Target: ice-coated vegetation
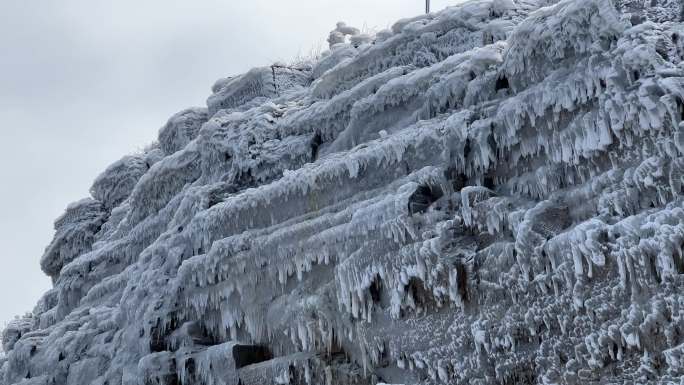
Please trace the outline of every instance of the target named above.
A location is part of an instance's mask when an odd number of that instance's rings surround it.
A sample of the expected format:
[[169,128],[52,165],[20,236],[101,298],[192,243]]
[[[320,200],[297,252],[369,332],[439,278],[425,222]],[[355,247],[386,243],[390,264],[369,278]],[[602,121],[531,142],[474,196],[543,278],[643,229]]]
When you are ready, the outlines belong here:
[[160,131],[158,143],[113,164],[94,182],[90,197],[70,205],[55,224],[56,234],[40,263],[55,284],[30,314],[11,322],[1,335],[0,384],[44,385],[471,384],[623,384],[682,383],[684,363],[684,10],[679,0],[475,0],[431,14],[403,20],[371,37],[341,22],[329,35],[330,50],[314,61],[293,66],[275,64],[216,82],[206,108],[187,109],[172,117]]

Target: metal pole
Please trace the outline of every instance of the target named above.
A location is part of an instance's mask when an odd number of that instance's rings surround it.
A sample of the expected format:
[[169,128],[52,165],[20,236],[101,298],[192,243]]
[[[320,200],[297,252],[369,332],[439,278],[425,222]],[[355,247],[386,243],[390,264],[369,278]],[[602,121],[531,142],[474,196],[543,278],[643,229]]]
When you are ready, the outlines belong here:
[[426,14],[429,14],[430,12],[430,0],[426,0]]

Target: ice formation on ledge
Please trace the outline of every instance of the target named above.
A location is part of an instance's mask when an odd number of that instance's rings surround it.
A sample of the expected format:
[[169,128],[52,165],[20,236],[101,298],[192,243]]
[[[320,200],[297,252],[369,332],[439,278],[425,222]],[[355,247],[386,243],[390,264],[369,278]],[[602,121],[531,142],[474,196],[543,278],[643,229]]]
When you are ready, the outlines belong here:
[[6,356],[0,359],[0,385],[66,385],[447,384],[491,384],[684,383],[684,10],[679,0],[475,0],[435,13],[401,21],[372,37],[342,23],[329,35],[330,49],[320,59],[294,67],[276,64],[217,82],[205,108],[182,110],[160,130],[158,143],[113,164],[94,182],[90,197],[72,204],[55,223],[56,234],[40,263],[55,284],[31,314],[10,323],[1,337]]

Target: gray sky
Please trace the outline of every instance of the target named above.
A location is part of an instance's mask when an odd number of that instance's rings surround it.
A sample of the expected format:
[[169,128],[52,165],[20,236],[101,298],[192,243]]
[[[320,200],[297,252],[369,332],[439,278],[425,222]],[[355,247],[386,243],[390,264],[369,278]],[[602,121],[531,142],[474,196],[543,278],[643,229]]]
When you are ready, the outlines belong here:
[[[49,280],[40,270],[39,259],[53,235],[53,221],[69,203],[86,196],[93,179],[112,162],[154,141],[158,130],[172,114],[186,107],[204,104],[215,79],[244,72],[252,67],[290,60],[299,54],[307,55],[315,47],[328,47],[324,40],[337,21],[344,21],[353,26],[378,30],[389,26],[399,18],[412,16],[424,11],[424,0],[185,0],[0,0],[0,143],[3,147],[0,158],[0,327],[15,315],[31,310],[40,296],[51,286]],[[459,0],[432,0],[434,11]]]

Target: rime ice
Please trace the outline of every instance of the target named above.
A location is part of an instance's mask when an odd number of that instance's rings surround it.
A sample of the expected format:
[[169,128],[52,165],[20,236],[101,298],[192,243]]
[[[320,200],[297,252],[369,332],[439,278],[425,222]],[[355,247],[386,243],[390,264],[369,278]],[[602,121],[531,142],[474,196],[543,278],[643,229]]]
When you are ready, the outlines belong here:
[[70,205],[55,224],[56,234],[40,263],[55,284],[30,315],[11,322],[1,337],[6,356],[0,358],[0,384],[188,385],[287,384],[491,384],[680,383],[684,370],[684,33],[682,2],[674,0],[475,0],[439,12],[403,20],[371,37],[341,22],[329,35],[330,50],[314,61],[293,66],[275,64],[216,82],[206,108],[191,108],[174,115],[160,131],[157,143],[110,166],[93,184],[90,197]]

